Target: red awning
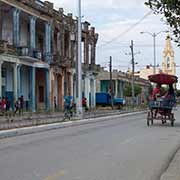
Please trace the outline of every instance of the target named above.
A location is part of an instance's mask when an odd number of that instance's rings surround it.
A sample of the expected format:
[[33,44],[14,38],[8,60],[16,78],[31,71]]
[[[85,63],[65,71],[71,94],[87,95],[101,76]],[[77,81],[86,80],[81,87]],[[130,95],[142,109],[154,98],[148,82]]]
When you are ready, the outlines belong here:
[[178,82],[178,78],[175,76],[167,74],[155,74],[153,75],[149,75],[148,78],[150,81],[158,84],[170,84],[177,83]]

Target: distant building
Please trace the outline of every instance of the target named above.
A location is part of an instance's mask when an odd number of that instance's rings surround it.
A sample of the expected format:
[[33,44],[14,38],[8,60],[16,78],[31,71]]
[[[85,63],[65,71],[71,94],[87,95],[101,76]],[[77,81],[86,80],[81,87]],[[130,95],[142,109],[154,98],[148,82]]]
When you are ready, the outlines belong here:
[[[148,76],[152,74],[153,74],[154,70],[154,67],[151,65],[147,65],[147,66],[143,68],[138,72],[137,71],[134,75],[136,76],[134,77],[139,77],[144,79],[148,79]],[[163,71],[159,68],[157,67],[156,67],[156,73],[159,73]]]
[[[165,43],[165,47],[163,52],[163,56],[162,69],[158,67],[156,67],[156,73],[163,73],[167,74],[176,75],[176,65],[174,61],[174,53],[173,49],[171,45],[171,39],[169,34],[168,33],[166,39]],[[135,72],[135,76],[138,77],[145,79],[148,79],[148,76],[154,73],[153,66],[151,65],[147,65],[147,66],[141,69],[140,70],[139,72]]]
[[[127,101],[127,97],[125,97],[124,92],[126,85],[131,85],[132,80],[132,76],[130,74],[115,70],[113,70],[112,75],[112,90],[115,97],[126,98]],[[110,92],[110,73],[102,68],[101,68],[97,76],[96,85],[96,92]],[[150,84],[149,81],[146,80],[138,77],[135,77],[134,80],[134,84],[140,86],[142,89],[141,94],[137,95],[139,96],[135,98],[139,99],[138,100],[137,104],[138,103],[146,102],[146,97],[148,96]]]

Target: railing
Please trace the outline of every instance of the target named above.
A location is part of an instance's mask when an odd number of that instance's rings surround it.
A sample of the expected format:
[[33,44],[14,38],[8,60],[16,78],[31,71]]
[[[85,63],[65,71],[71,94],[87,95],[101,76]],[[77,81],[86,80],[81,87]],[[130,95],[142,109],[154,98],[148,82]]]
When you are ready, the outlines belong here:
[[6,53],[10,54],[15,55],[17,54],[16,50],[13,45],[10,45],[7,41],[1,40],[0,41],[0,53]]
[[21,56],[26,56],[30,57],[40,60],[44,59],[43,58],[43,54],[40,50],[34,49],[30,49],[29,47],[25,46],[21,47],[18,47],[18,55]]

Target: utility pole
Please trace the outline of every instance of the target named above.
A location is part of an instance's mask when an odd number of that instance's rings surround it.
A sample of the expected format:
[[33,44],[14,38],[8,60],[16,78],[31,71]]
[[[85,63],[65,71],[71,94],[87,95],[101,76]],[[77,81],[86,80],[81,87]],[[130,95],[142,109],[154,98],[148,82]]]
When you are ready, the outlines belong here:
[[132,58],[132,105],[134,106],[135,97],[134,88],[134,55],[133,44],[133,40],[131,40],[131,45],[130,46]]
[[110,56],[109,70],[110,72],[110,88],[109,86],[110,90],[111,100],[111,106],[113,110],[113,89],[112,76],[112,56]]
[[82,51],[81,46],[82,30],[81,23],[81,0],[78,0],[78,64],[77,62],[78,66],[77,68],[78,72],[78,91],[77,106],[77,110],[79,118],[82,119],[83,115],[82,106],[82,82],[81,84],[82,76],[82,65],[81,60],[82,62],[81,55]]

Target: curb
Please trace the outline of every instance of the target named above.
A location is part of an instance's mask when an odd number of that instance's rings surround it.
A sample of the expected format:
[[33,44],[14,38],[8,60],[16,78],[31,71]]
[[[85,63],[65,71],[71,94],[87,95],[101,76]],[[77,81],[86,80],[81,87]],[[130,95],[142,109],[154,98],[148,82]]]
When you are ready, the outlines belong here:
[[112,119],[119,117],[123,117],[132,115],[137,114],[142,114],[148,111],[141,111],[139,112],[133,112],[129,113],[110,116],[94,118],[80,120],[74,121],[63,122],[55,123],[51,124],[41,125],[30,127],[19,128],[8,130],[4,130],[0,131],[0,139],[17,136],[31,134],[45,131],[59,129],[59,128],[63,128],[75,126],[87,124],[94,123],[102,121],[107,121],[111,116],[111,120]]
[[161,175],[160,180],[180,180],[180,146],[179,146],[174,153],[174,156],[171,158],[169,162],[170,162],[169,165],[164,173]]

